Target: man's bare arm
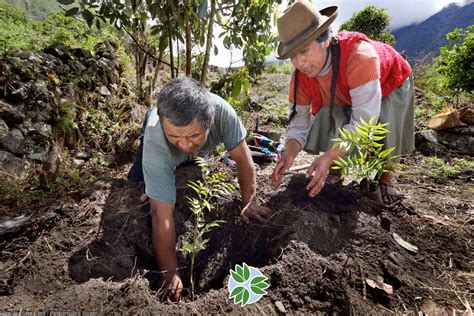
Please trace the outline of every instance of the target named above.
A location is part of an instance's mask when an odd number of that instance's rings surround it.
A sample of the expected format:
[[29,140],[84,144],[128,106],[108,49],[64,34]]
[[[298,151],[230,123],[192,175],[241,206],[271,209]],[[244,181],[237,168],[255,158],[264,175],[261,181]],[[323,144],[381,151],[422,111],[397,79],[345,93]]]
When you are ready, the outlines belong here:
[[158,201],[154,199],[150,198],[150,204],[152,220],[152,237],[153,249],[158,266],[164,273],[164,278],[166,283],[175,299],[179,299],[182,288],[182,283],[177,270],[176,248],[176,238],[175,227],[173,217],[174,203],[167,203]]
[[237,164],[238,179],[242,196],[242,203],[245,207],[250,201],[254,201],[256,197],[256,174],[254,165],[250,151],[244,138],[234,149],[229,152],[231,157]]
[[242,209],[240,216],[241,221],[245,223],[249,223],[249,219],[253,219],[262,222],[271,215],[271,212],[257,203],[256,198],[256,173],[254,164],[248,147],[245,140],[242,140],[239,145],[229,152],[232,158],[237,164],[238,177],[242,198]]

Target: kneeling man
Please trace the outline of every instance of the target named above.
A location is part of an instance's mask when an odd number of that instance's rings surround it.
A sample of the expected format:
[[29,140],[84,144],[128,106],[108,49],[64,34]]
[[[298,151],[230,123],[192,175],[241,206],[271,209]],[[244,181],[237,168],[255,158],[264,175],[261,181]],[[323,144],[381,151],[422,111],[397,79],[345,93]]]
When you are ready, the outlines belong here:
[[148,112],[144,124],[144,137],[128,179],[145,182],[145,191],[150,200],[152,223],[152,240],[155,257],[159,267],[164,273],[165,282],[172,298],[179,299],[183,283],[177,270],[176,248],[176,239],[173,215],[176,198],[176,192],[174,171],[178,165],[191,159],[193,155],[198,155],[212,150],[222,142],[237,165],[238,179],[242,197],[241,219],[246,223],[251,219],[261,221],[270,214],[256,203],[256,174],[250,151],[245,141],[246,131],[232,107],[224,100],[216,95],[210,93],[198,82],[188,77],[181,77],[169,81],[160,91],[157,102],[157,108]]

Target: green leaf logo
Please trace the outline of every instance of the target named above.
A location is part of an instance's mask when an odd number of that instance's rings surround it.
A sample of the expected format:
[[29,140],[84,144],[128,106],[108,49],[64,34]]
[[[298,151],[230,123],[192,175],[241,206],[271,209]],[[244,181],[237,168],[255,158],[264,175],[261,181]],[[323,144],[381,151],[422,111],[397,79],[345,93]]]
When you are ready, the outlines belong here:
[[243,306],[254,303],[261,299],[264,295],[268,294],[266,290],[270,286],[266,281],[269,279],[261,273],[259,269],[255,268],[244,263],[241,265],[236,264],[235,269],[230,271],[230,276],[228,284],[229,298],[233,300],[234,304],[239,304]]

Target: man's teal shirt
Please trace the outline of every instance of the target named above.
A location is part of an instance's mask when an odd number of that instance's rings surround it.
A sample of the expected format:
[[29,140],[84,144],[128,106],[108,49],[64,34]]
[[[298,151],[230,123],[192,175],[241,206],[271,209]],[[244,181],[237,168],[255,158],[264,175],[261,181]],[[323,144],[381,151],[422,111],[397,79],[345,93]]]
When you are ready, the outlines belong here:
[[[146,190],[146,194],[151,198],[163,202],[175,203],[176,199],[176,192],[174,171],[178,165],[191,159],[191,154],[185,153],[178,149],[168,141],[164,133],[159,120],[156,109],[154,109],[149,118],[144,135],[143,164],[143,171]],[[223,99],[217,95],[211,94],[211,100],[215,107],[215,113],[214,122],[210,129],[208,136],[204,144],[199,150],[198,155],[211,151],[222,143],[228,151],[233,149],[246,137],[246,130],[232,107]]]

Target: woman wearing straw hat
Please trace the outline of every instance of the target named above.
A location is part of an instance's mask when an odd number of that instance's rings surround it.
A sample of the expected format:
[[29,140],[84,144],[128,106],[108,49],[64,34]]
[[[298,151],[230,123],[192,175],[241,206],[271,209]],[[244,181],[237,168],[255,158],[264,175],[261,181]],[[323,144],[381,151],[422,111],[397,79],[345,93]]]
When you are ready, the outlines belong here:
[[[340,179],[340,175],[331,169],[333,161],[344,155],[343,149],[331,146],[331,139],[336,138],[338,128],[354,130],[361,119],[368,121],[376,115],[381,122],[388,123],[389,132],[384,141],[385,148],[395,147],[393,155],[409,154],[414,148],[414,127],[413,122],[414,100],[414,89],[410,66],[401,55],[389,45],[368,39],[364,34],[353,32],[345,32],[332,36],[329,26],[335,19],[338,13],[338,8],[334,6],[319,11],[306,1],[297,1],[286,9],[284,13],[277,21],[280,40],[276,57],[282,60],[290,58],[295,68],[291,78],[289,98],[291,109],[286,135],[286,151],[276,166],[272,176],[272,184],[279,187],[283,175],[289,169],[298,153],[302,150],[315,154],[324,153],[316,158],[307,171],[307,175],[312,177],[306,188],[310,197],[316,196],[327,182],[335,183]],[[388,172],[382,175],[379,182],[384,203],[391,204],[400,199],[392,185],[392,175]]]

